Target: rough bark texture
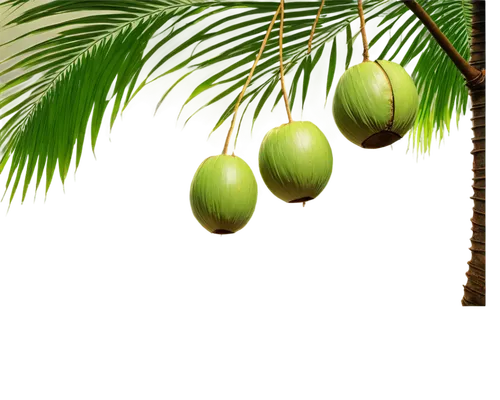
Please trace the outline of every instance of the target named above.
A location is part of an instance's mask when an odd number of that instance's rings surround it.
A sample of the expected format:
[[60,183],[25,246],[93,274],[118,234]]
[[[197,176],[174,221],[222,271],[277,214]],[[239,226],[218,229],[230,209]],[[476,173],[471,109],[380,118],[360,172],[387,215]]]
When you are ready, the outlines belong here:
[[470,268],[466,274],[468,280],[464,288],[464,295],[462,301],[462,306],[485,306],[486,278],[485,268],[486,260],[486,229],[485,225],[486,213],[486,132],[485,122],[486,112],[486,80],[485,76],[486,56],[486,33],[485,0],[471,0],[473,8],[472,27],[471,58],[469,63],[460,55],[435,23],[420,5],[414,0],[402,0],[407,7],[420,19],[441,47],[455,64],[465,78],[468,86],[472,104],[473,154],[473,194],[471,198],[474,202],[472,222],[472,229],[471,248],[472,258],[468,263]]
[[[468,83],[472,104],[473,153],[473,169],[474,173],[473,184],[473,194],[472,198],[474,202],[472,222],[472,232],[471,245],[472,259],[468,262],[469,270],[466,274],[468,280],[464,288],[463,306],[485,306],[485,294],[486,286],[485,279],[486,273],[485,269],[486,259],[486,230],[485,223],[486,203],[485,199],[486,191],[486,130],[485,125],[486,107],[486,87],[485,78]],[[470,64],[480,70],[484,70],[486,63],[486,32],[485,1],[473,1],[472,41],[471,48],[471,59]]]

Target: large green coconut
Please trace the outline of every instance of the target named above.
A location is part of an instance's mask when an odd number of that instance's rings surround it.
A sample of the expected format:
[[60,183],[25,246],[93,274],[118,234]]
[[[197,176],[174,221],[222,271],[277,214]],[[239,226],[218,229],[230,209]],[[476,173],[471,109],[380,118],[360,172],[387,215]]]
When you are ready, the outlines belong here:
[[361,147],[371,149],[380,148],[391,144],[402,138],[411,128],[414,124],[418,109],[418,92],[412,79],[401,65],[389,61],[379,60],[374,62],[364,62],[348,69],[340,79],[334,96],[333,113],[335,121],[339,129],[347,139]]
[[257,200],[257,184],[253,173],[249,166],[240,157],[225,155],[208,157],[199,167],[195,174],[191,185],[190,194],[191,207],[194,215],[201,225],[211,233],[220,234],[232,234],[243,228],[249,221],[255,209]]
[[259,166],[262,177],[269,190],[280,199],[288,203],[300,203],[315,199],[325,188],[331,176],[333,163],[332,150],[326,137],[317,126],[310,122],[292,122],[270,130],[264,138],[259,151]]

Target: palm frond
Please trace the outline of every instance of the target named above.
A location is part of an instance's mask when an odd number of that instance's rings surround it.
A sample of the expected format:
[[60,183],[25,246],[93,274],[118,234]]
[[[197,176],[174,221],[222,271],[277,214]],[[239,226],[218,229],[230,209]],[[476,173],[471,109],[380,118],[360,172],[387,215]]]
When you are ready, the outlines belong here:
[[[443,139],[445,130],[449,132],[453,112],[455,112],[457,124],[461,115],[465,114],[468,100],[468,93],[463,77],[456,67],[416,17],[412,14],[393,34],[378,58],[393,60],[403,53],[400,63],[405,67],[413,60],[418,59],[413,70],[412,75],[420,95],[420,105],[415,126],[410,135],[410,139],[417,152],[430,152],[433,135],[441,141]],[[464,0],[426,1],[419,2],[466,61],[470,58],[470,48],[472,29],[472,2]],[[399,5],[392,8],[378,26],[381,33],[394,27],[407,10]],[[381,37],[377,37],[372,40],[372,45]],[[408,49],[404,52],[405,45]]]
[[[279,2],[254,3],[250,10],[218,21],[206,28],[199,40],[205,44],[206,48],[194,51],[191,56],[151,80],[151,75],[166,64],[171,57],[183,49],[189,43],[184,43],[161,60],[152,70],[137,92],[146,85],[181,68],[187,68],[193,72],[212,67],[217,72],[199,84],[186,99],[183,108],[203,93],[218,93],[188,117],[186,122],[204,108],[232,96],[232,100],[225,111],[215,125],[212,132],[216,130],[231,116],[237,96],[248,74],[267,27]],[[309,89],[310,76],[323,54],[327,54],[327,43],[335,39],[338,34],[347,31],[347,42],[352,56],[351,24],[358,19],[357,5],[356,1],[332,0],[325,4],[320,21],[316,29],[312,53],[308,56],[307,47],[311,28],[321,1],[310,2],[290,1],[286,3],[285,19],[284,56],[286,73],[294,72],[290,90],[290,100],[292,108],[295,104],[297,89],[302,87],[302,108]],[[254,124],[270,97],[275,92],[274,108],[279,102],[282,96],[278,86],[279,68],[279,59],[276,49],[278,44],[279,22],[277,20],[248,91],[243,101],[248,108],[251,102],[255,103],[252,119]],[[327,97],[331,87],[336,64],[336,46],[329,46],[330,70],[326,93]],[[368,0],[365,5],[365,11],[369,16],[388,0]],[[351,56],[347,56],[345,67],[349,68]],[[213,30],[225,23],[228,25],[218,30]],[[221,40],[224,34],[231,34],[227,38]],[[219,54],[211,55],[215,50]]]
[[[6,188],[12,184],[10,202],[19,186],[22,173],[26,169],[23,192],[23,202],[37,165],[36,189],[46,171],[46,193],[50,186],[57,163],[62,182],[66,179],[75,145],[77,168],[81,157],[87,124],[91,121],[91,142],[94,147],[107,104],[112,103],[111,126],[115,119],[123,102],[127,98],[129,86],[138,78],[143,64],[143,54],[151,38],[160,28],[176,22],[185,17],[193,5],[205,3],[176,0],[157,0],[145,2],[127,0],[118,2],[110,0],[104,1],[76,2],[68,0],[57,0],[27,10],[8,24],[12,26],[25,24],[58,14],[69,14],[63,22],[53,23],[15,38],[16,42],[24,37],[49,32],[55,32],[52,38],[43,40],[15,54],[4,61],[15,61],[14,65],[1,71],[0,76],[15,75],[0,87],[0,120],[9,117],[8,121],[0,130],[0,164],[2,169],[10,156],[12,160]],[[91,11],[100,13],[82,16],[81,11]]]
[[[6,191],[11,187],[10,202],[14,197],[24,172],[23,202],[37,168],[36,191],[45,172],[46,176],[45,193],[49,188],[57,165],[63,184],[67,175],[75,146],[77,169],[81,157],[88,121],[91,128],[91,143],[94,148],[106,108],[112,106],[111,127],[119,112],[148,81],[154,80],[178,70],[199,70],[233,62],[196,87],[186,101],[186,105],[208,90],[217,87],[225,87],[201,108],[206,107],[225,98],[240,89],[271,17],[279,1],[231,1],[153,0],[147,2],[136,0],[99,0],[80,2],[69,0],[53,0],[40,6],[27,8],[21,15],[10,22],[10,26],[26,25],[55,16],[63,16],[63,22],[49,23],[41,28],[29,30],[27,34],[16,37],[15,42],[27,36],[37,37],[50,32],[53,36],[17,53],[1,63],[16,61],[13,65],[0,71],[0,77],[15,75],[0,88],[0,120],[9,119],[0,130],[0,169],[11,159]],[[305,46],[320,2],[292,1],[286,6],[287,36],[285,43],[285,57],[288,71],[306,58]],[[318,27],[314,45],[315,52],[356,18],[355,2],[333,0],[324,9],[324,17]],[[276,83],[278,57],[275,50],[278,38],[276,25],[245,100],[260,101],[263,93],[270,95]],[[143,67],[159,53],[161,59],[152,65],[145,81],[136,85]],[[214,129],[220,126],[232,113],[233,101]],[[186,51],[191,54],[178,63],[172,63],[174,57]],[[313,66],[311,62],[305,69],[305,89]],[[179,38],[186,39],[172,50],[170,43]],[[23,5],[23,1],[9,0],[11,7]],[[380,1],[371,0],[366,8],[374,8]],[[144,52],[154,36],[155,44],[149,51]]]
[[[12,76],[0,89],[0,120],[8,121],[0,129],[0,172],[12,159],[6,188],[12,187],[10,201],[14,197],[24,171],[23,201],[36,168],[36,190],[46,172],[45,193],[49,189],[57,164],[63,184],[68,172],[75,146],[77,169],[82,153],[86,129],[90,125],[92,149],[94,148],[106,108],[112,107],[110,126],[119,114],[145,86],[177,71],[182,74],[159,100],[158,107],[184,78],[196,83],[198,71],[216,71],[196,86],[181,108],[210,93],[209,100],[188,117],[186,122],[203,109],[221,101],[226,101],[227,107],[216,123],[212,132],[219,128],[232,114],[236,99],[247,76],[279,1],[127,0],[90,0],[86,1],[54,0],[37,7],[29,7],[17,18],[9,22],[9,26],[25,25],[29,29],[30,24],[57,15],[63,22],[52,22],[14,38],[17,42],[27,35],[41,39],[34,45],[0,62],[0,78]],[[403,53],[403,66],[419,56],[413,75],[422,98],[421,107],[413,137],[419,150],[427,151],[434,132],[449,126],[452,111],[465,112],[467,93],[459,74],[402,2],[390,0],[366,0],[364,5],[367,22],[378,17],[380,32],[372,41],[373,45],[405,20],[389,39],[381,57],[393,59]],[[291,75],[290,98],[292,106],[306,102],[312,73],[323,58],[329,63],[326,79],[325,97],[330,96],[337,63],[338,34],[345,34],[347,50],[345,69],[350,66],[357,33],[351,26],[358,18],[356,1],[330,0],[326,2],[316,29],[312,53],[307,55],[307,42],[320,2],[287,0],[286,4],[284,49],[285,71]],[[240,128],[244,117],[251,117],[252,126],[270,101],[275,107],[283,96],[278,88],[279,66],[277,51],[279,21],[277,21],[248,90],[243,99]],[[470,7],[467,1],[443,0],[437,2],[426,0],[421,3],[466,59],[470,34]],[[13,7],[28,7],[29,1],[8,0],[3,3]],[[42,35],[52,33],[49,39]],[[300,102],[296,101],[300,89]]]

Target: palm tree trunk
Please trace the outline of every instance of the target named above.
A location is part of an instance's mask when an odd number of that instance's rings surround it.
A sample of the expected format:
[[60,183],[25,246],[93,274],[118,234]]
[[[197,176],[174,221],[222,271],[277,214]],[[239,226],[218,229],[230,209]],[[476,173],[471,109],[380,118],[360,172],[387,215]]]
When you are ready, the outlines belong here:
[[462,287],[462,296],[461,301],[463,309],[480,308],[486,308],[487,284],[488,278],[486,269],[488,262],[487,248],[486,195],[487,188],[486,181],[487,176],[486,149],[486,79],[487,75],[486,64],[486,0],[470,0],[472,4],[472,28],[471,59],[470,64],[461,56],[431,18],[415,0],[401,0],[409,9],[419,18],[466,79],[469,92],[472,128],[470,156],[471,160],[471,192],[469,197],[471,204],[471,215],[469,221],[469,227],[470,231],[468,253],[465,269],[465,277]]
[[[485,281],[486,247],[486,229],[485,225],[486,209],[485,195],[486,191],[486,134],[485,119],[486,109],[485,79],[480,82],[469,82],[469,86],[472,105],[473,155],[473,170],[474,174],[473,183],[473,207],[471,248],[472,258],[468,263],[470,268],[466,274],[468,280],[464,288],[464,295],[462,301],[462,306],[485,306],[485,295],[486,285]],[[480,70],[484,70],[486,62],[486,35],[485,0],[473,0],[472,40],[471,47],[471,59],[470,64]]]

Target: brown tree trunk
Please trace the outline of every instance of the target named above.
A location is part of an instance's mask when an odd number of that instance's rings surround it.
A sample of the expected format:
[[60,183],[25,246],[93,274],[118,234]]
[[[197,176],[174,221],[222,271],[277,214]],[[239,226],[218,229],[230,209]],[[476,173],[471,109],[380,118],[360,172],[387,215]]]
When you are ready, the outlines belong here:
[[469,197],[471,205],[471,215],[469,221],[470,234],[469,239],[468,256],[465,267],[465,277],[462,287],[461,303],[463,309],[480,308],[486,308],[487,285],[488,279],[486,268],[488,260],[486,233],[487,226],[486,217],[487,188],[486,183],[487,174],[486,151],[486,79],[487,75],[486,62],[486,0],[470,0],[472,4],[472,28],[471,61],[467,62],[457,51],[439,28],[416,0],[401,0],[420,20],[426,27],[443,50],[450,58],[468,82],[472,128],[470,156],[471,160],[471,192]]
[[[468,263],[470,268],[466,274],[468,280],[464,288],[464,295],[462,301],[462,306],[485,306],[485,292],[486,288],[485,277],[486,251],[486,229],[485,225],[486,209],[486,156],[485,152],[486,146],[486,129],[485,125],[486,107],[486,85],[484,77],[478,81],[468,83],[472,103],[473,157],[473,170],[474,174],[473,183],[473,207],[471,248],[472,258]],[[486,63],[486,33],[485,0],[473,0],[472,40],[471,47],[471,59],[470,64],[480,70],[484,70]]]

